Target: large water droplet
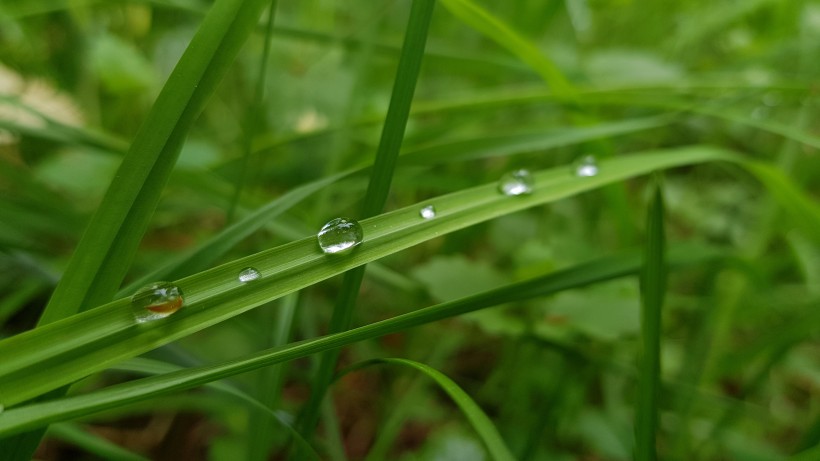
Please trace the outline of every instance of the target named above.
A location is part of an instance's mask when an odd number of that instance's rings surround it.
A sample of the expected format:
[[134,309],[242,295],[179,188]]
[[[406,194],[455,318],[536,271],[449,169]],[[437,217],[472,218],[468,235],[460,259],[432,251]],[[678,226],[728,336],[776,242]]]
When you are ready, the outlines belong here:
[[433,205],[429,205],[424,207],[419,211],[420,216],[425,219],[433,219],[436,215],[436,211]]
[[252,267],[246,267],[239,272],[238,279],[240,283],[245,283],[259,279],[261,277],[261,273],[256,269]]
[[588,155],[583,157],[579,160],[576,163],[574,171],[576,176],[581,177],[594,177],[599,173],[599,169],[596,158],[592,155]]
[[346,218],[335,218],[324,225],[317,235],[319,245],[324,253],[332,254],[342,252],[363,243],[363,231],[361,226],[357,221]]
[[179,287],[169,282],[156,282],[139,290],[131,297],[131,304],[136,321],[142,323],[164,318],[169,316],[176,312],[183,307],[184,302],[183,293]]
[[509,196],[515,196],[529,194],[533,191],[534,181],[530,172],[525,169],[515,170],[502,176],[499,182],[499,189],[502,194]]

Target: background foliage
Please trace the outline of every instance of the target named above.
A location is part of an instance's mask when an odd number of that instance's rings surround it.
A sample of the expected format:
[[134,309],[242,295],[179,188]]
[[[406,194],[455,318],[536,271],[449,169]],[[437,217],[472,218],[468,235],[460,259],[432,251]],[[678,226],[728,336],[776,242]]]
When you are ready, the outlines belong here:
[[[505,459],[623,460],[658,453],[662,459],[747,460],[815,459],[820,441],[818,311],[820,291],[816,80],[820,42],[820,3],[813,1],[491,1],[441,0],[435,5],[415,91],[398,162],[384,211],[365,227],[373,246],[347,259],[323,260],[309,236],[337,215],[364,218],[361,210],[383,130],[402,139],[403,122],[383,125],[391,100],[412,2],[404,0],[335,2],[279,0],[269,15],[262,1],[155,0],[151,1],[0,0],[0,409],[0,435],[79,417],[79,421],[53,424],[36,455],[42,459],[166,459],[285,459],[316,450],[323,459]],[[352,315],[355,327],[414,312],[419,322],[370,327],[361,337],[337,336],[341,366],[352,365],[331,385],[316,432],[303,424],[318,366],[317,348],[265,350],[335,331],[331,312],[347,282],[333,275],[369,261]],[[192,304],[165,329],[131,331],[127,298],[137,287],[157,279],[180,280]],[[515,202],[496,196],[494,182],[515,167],[541,171],[534,196]],[[238,269],[251,263],[262,270],[283,271],[293,261],[304,262],[285,283],[272,279],[242,293],[228,285]],[[68,392],[98,409],[72,415],[67,404],[39,407],[21,402],[83,376]],[[598,157],[602,174],[586,183],[573,183],[572,163],[587,154]],[[637,277],[641,251],[649,268],[660,264],[666,232],[669,278]],[[638,357],[651,337],[660,338],[659,377]],[[414,210],[433,200],[443,212],[438,224],[420,225]],[[196,381],[201,366],[234,360],[235,370]],[[643,307],[663,303],[662,318],[641,322]],[[53,324],[31,332],[51,298]],[[183,389],[225,377],[231,378],[192,391],[169,393],[172,380]],[[657,399],[636,392],[657,378]],[[71,254],[97,255],[103,266],[94,265]],[[645,173],[674,166],[654,182]],[[3,437],[0,451],[19,442]],[[144,375],[158,375],[104,391]],[[657,412],[657,422],[636,414]]]

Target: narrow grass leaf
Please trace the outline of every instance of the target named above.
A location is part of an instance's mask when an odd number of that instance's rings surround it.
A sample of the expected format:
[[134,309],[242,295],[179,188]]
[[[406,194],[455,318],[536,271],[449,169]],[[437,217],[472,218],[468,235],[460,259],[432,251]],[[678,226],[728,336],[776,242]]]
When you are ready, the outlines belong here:
[[340,376],[375,365],[385,364],[403,366],[415,369],[431,379],[455,402],[477,433],[492,459],[499,461],[511,461],[516,460],[492,422],[473,399],[451,379],[439,371],[425,364],[410,360],[398,358],[383,358],[371,360],[354,365],[340,372]]
[[[7,357],[0,365],[0,402],[7,407],[94,372],[245,312],[257,306],[350,269],[436,237],[519,210],[554,201],[655,170],[718,160],[733,161],[743,164],[742,159],[724,150],[700,146],[601,160],[599,175],[589,178],[576,178],[566,166],[534,173],[535,186],[531,195],[509,198],[498,193],[496,184],[487,184],[425,201],[435,205],[438,214],[435,220],[422,220],[418,214],[419,204],[361,221],[366,241],[353,252],[340,258],[323,255],[313,236],[240,259],[176,281],[186,295],[185,308],[158,324],[135,325],[129,299],[121,299],[50,325],[0,341],[0,355]],[[245,267],[255,267],[263,276],[252,284],[244,285],[237,281],[238,272]],[[806,200],[804,213],[816,213],[816,206]]]
[[[320,459],[319,455],[288,421],[291,417],[280,411],[276,411],[229,383],[214,381],[204,385],[210,389],[221,393],[238,400],[252,410],[277,423],[279,427],[284,428],[304,452],[312,459]],[[137,357],[112,367],[111,370],[124,371],[149,375],[159,375],[181,371],[185,368],[172,364],[155,360]]]
[[[403,139],[426,45],[428,32],[436,0],[413,0],[405,33],[404,43],[397,68],[390,101],[363,206],[363,217],[371,217],[380,213],[386,202]],[[338,351],[330,351],[320,356],[318,370],[313,380],[312,391],[308,402],[305,406],[301,428],[304,434],[310,434],[317,424],[322,401],[332,378],[338,357]],[[365,272],[365,266],[361,265],[345,274],[329,326],[331,333],[350,329],[355,304]]]
[[520,36],[517,32],[487,11],[470,0],[441,0],[442,5],[446,7],[453,15],[511,52],[537,72],[554,93],[565,95],[573,94],[574,90],[557,66],[549,59],[530,41]]
[[647,232],[644,259],[641,274],[641,343],[638,384],[637,406],[635,420],[635,456],[638,461],[653,461],[657,459],[656,436],[658,428],[661,360],[660,362],[661,314],[666,288],[666,266],[664,220],[664,210],[661,187],[656,177],[647,218]]
[[78,311],[110,300],[124,277],[154,211],[190,127],[232,62],[239,49],[253,29],[265,4],[265,0],[222,0],[215,3],[166,83],[126,155],[115,178],[76,249],[63,276],[41,318],[42,325],[68,316]]
[[7,409],[0,419],[0,436],[22,432],[53,422],[80,417],[146,399],[187,389],[263,367],[292,360],[369,339],[501,304],[529,299],[637,273],[640,267],[640,257],[636,254],[626,254],[597,260],[465,298],[425,308],[386,320],[350,330],[258,352],[243,358],[209,366],[191,368],[121,384],[87,394]]
[[81,448],[87,452],[105,460],[114,461],[147,461],[150,459],[127,450],[102,437],[90,433],[75,424],[67,423],[63,423],[52,426],[49,430],[49,435]]

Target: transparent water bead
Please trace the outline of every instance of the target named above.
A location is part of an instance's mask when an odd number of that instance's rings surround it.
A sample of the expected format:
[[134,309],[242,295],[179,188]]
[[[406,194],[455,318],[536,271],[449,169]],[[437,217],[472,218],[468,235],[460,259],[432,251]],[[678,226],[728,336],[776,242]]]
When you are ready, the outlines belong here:
[[259,279],[261,277],[261,273],[256,269],[252,267],[246,267],[239,272],[238,277],[239,282],[245,283]]
[[425,219],[433,219],[436,215],[436,211],[433,205],[429,205],[424,207],[419,211],[420,216]]
[[324,225],[317,234],[317,238],[319,245],[324,253],[331,254],[342,252],[361,244],[363,240],[363,231],[361,226],[357,221],[346,218],[335,218]]
[[534,185],[534,180],[530,172],[525,169],[520,169],[508,173],[502,176],[499,182],[499,189],[502,194],[509,196],[516,196],[528,194],[532,192]]
[[597,175],[599,171],[599,169],[596,158],[590,155],[582,157],[576,164],[575,167],[575,175],[579,177],[593,177]]
[[160,319],[167,317],[178,311],[184,304],[184,298],[181,289],[177,286],[168,282],[156,282],[138,290],[131,298],[131,304],[136,321],[142,323]]

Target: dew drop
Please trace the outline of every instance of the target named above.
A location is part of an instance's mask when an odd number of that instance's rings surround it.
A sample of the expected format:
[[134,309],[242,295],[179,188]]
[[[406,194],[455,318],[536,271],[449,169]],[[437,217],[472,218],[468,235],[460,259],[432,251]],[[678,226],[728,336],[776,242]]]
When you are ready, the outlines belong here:
[[317,234],[318,243],[324,253],[332,254],[342,252],[363,243],[363,231],[361,226],[357,221],[346,218],[335,218],[324,225]]
[[238,279],[240,283],[245,283],[259,279],[261,277],[261,273],[256,269],[252,267],[246,267],[239,272]]
[[429,205],[424,207],[419,211],[420,216],[425,219],[430,220],[428,219],[433,219],[436,215],[436,211],[433,205]]
[[499,191],[503,194],[509,196],[516,196],[529,194],[533,191],[534,181],[530,172],[525,169],[515,170],[502,176],[499,182]]
[[160,319],[167,317],[178,311],[184,304],[183,293],[179,287],[169,282],[156,282],[138,290],[131,298],[131,304],[135,318],[138,323],[142,323]]
[[581,177],[594,177],[599,173],[599,169],[596,158],[593,156],[589,155],[583,157],[576,163],[574,172],[576,176]]

